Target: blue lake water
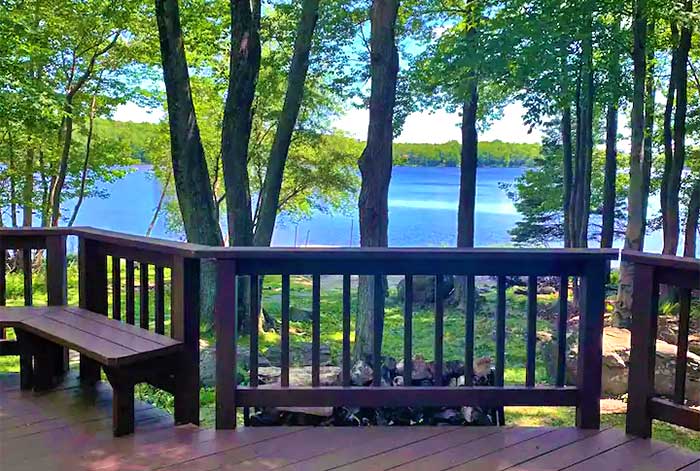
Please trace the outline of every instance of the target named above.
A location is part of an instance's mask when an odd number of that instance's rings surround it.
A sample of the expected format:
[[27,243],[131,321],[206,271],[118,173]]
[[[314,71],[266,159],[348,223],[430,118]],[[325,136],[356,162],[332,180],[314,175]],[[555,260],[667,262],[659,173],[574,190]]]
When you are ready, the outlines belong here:
[[[391,246],[454,246],[456,242],[456,224],[459,183],[459,168],[426,168],[394,167],[389,194],[389,241]],[[105,199],[94,198],[85,201],[75,225],[86,225],[144,235],[160,196],[161,187],[147,166],[138,166],[123,179],[104,186],[110,196]],[[511,183],[525,171],[519,168],[479,168],[477,178],[476,232],[475,243],[479,246],[503,246],[511,244],[508,232],[521,217],[498,183]],[[310,218],[298,221],[283,217],[278,220],[273,239],[273,246],[329,245],[334,246],[359,245],[359,230],[356,208],[345,214],[331,214],[316,212]],[[161,217],[155,226],[152,236],[181,240],[183,235],[169,233]],[[660,233],[647,235],[646,250],[658,252],[661,247]],[[659,210],[655,200],[650,201],[650,215]],[[65,208],[73,208],[69,202]]]

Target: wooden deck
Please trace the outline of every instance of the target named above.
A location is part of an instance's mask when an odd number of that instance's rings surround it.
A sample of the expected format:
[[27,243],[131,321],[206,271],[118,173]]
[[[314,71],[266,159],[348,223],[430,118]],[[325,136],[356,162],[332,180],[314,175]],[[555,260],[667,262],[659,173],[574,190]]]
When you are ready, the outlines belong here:
[[283,469],[316,470],[339,469],[373,470],[394,469],[437,470],[448,469],[491,470],[664,470],[697,471],[700,467],[700,455],[676,448],[664,443],[627,436],[620,430],[585,431],[573,428],[477,427],[388,427],[354,428],[264,427],[220,431],[192,426],[174,427],[172,419],[168,414],[147,404],[136,403],[136,434],[113,439],[111,428],[111,391],[109,385],[101,383],[93,390],[81,389],[73,375],[54,391],[44,393],[20,392],[18,375],[2,375],[0,381],[0,470],[146,470]]

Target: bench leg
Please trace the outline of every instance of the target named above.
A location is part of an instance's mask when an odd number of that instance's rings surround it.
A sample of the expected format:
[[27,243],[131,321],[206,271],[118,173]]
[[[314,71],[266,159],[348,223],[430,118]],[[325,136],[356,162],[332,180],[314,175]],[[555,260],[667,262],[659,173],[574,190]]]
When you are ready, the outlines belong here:
[[126,435],[130,434],[134,432],[135,411],[134,406],[134,384],[132,380],[122,372],[114,369],[104,368],[113,389],[113,433],[115,437]]
[[80,357],[80,367],[79,372],[80,382],[84,385],[93,385],[100,381],[100,365],[93,360],[81,354]]
[[56,363],[61,359],[56,356],[59,347],[49,341],[36,337],[33,340],[34,366],[33,381],[35,390],[40,391],[50,390],[55,385],[54,380],[56,369]]
[[174,420],[177,425],[189,423],[199,425],[199,410],[200,406],[199,387],[199,373],[198,364],[185,360],[181,364],[175,375],[174,410]]
[[16,338],[19,343],[20,353],[19,357],[20,363],[20,390],[28,390],[32,388],[33,384],[33,374],[34,372],[31,343],[31,339],[29,335],[19,329],[15,329]]

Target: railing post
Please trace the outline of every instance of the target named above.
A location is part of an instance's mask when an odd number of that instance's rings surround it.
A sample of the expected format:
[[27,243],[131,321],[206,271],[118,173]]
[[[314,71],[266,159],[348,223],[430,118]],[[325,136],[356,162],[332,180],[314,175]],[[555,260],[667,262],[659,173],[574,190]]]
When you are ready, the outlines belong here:
[[[106,316],[108,307],[107,280],[107,270],[106,255],[99,242],[81,237],[79,243],[79,303],[80,307]],[[92,384],[100,380],[100,364],[82,355],[80,359],[80,380],[85,383]]]
[[216,339],[216,429],[232,429],[236,427],[236,413],[235,394],[237,383],[236,343],[237,337],[237,289],[235,260],[230,259],[217,259],[216,264],[216,294],[214,310],[214,315]]
[[630,363],[628,381],[628,404],[626,420],[626,429],[627,433],[646,438],[651,436],[652,417],[648,405],[649,400],[654,394],[655,355],[658,315],[658,305],[659,287],[654,275],[654,270],[652,266],[635,263],[633,267],[634,273],[631,311],[632,310]]
[[582,279],[581,299],[582,303],[579,330],[579,349],[577,373],[578,403],[576,411],[576,426],[585,429],[598,429],[600,425],[600,406],[602,363],[602,348],[605,284],[608,261],[594,261],[587,264]]
[[199,372],[200,301],[200,279],[201,267],[200,260],[183,257],[175,257],[171,271],[172,284],[171,303],[171,330],[172,338],[184,342],[185,348],[176,372],[176,381],[174,399],[174,418],[176,424],[192,423],[199,425],[199,387],[200,383]]
[[[46,237],[46,269],[47,299],[48,305],[67,305],[67,282],[66,235],[51,235]],[[68,349],[60,347],[62,361],[57,362],[58,373],[61,374],[67,372],[69,368],[69,360]]]

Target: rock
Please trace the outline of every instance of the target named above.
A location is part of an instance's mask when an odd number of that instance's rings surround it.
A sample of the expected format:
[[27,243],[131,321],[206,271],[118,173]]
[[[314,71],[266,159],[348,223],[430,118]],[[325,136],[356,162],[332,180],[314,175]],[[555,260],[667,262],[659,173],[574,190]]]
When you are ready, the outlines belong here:
[[419,355],[414,358],[412,366],[411,377],[413,381],[418,381],[432,379],[432,369],[429,364],[425,361],[423,357]]
[[[312,343],[303,343],[290,346],[290,361],[291,365],[310,366],[312,363]],[[275,345],[268,348],[264,354],[269,361],[269,365],[278,367],[281,366],[281,349],[279,345]],[[331,365],[331,355],[330,346],[326,344],[321,344],[319,348],[320,360],[320,366]]]
[[[630,349],[630,330],[611,327],[605,327],[603,338],[603,349],[602,382],[603,395],[616,397],[625,394],[627,390],[628,373]],[[669,396],[673,393],[675,378],[675,362],[677,347],[663,340],[657,340],[656,351],[655,387],[658,394]],[[700,404],[700,355],[688,351],[686,386],[686,398],[691,405]],[[566,380],[568,384],[574,384],[576,376],[578,347],[575,342],[575,335],[571,335],[569,339],[571,343],[566,360],[567,366]],[[551,376],[554,377],[556,370],[556,342],[551,340],[540,344]]]
[[538,286],[537,294],[546,295],[551,295],[556,294],[557,291],[554,287],[550,286],[540,286],[539,288]]
[[[206,347],[200,349],[200,382],[202,386],[209,387],[215,386],[216,380],[216,372],[215,368],[216,362],[216,351],[215,347]],[[237,348],[237,359],[239,370],[245,370],[249,369],[249,359],[250,357],[248,348],[239,345]],[[259,354],[258,361],[260,367],[267,367],[271,364],[265,356]],[[239,372],[237,378],[238,383],[242,382],[243,377]]]
[[[678,316],[659,316],[657,337],[662,340],[670,344],[675,345],[677,344],[678,336]],[[694,329],[691,322],[691,332],[688,339],[688,350],[696,355],[700,355],[700,333],[691,333]]]
[[290,306],[290,310],[289,313],[291,321],[300,322],[310,322],[312,319],[312,310],[308,309],[299,308],[294,306]]
[[[290,367],[289,372],[289,383],[291,387],[306,386],[311,386],[312,368],[308,366],[302,367]],[[272,366],[267,367],[260,367],[258,370],[258,376],[260,383],[266,387],[280,387],[281,368]],[[320,369],[320,386],[336,386],[341,384],[341,368],[333,366],[322,366]]]
[[[413,301],[415,305],[421,306],[434,303],[435,299],[435,280],[434,276],[421,275],[413,277]],[[447,299],[454,288],[454,276],[445,276],[443,284],[443,292],[441,293],[442,299]],[[399,300],[403,301],[405,298],[405,280],[401,280],[397,286],[397,292]]]
[[351,384],[358,386],[364,386],[368,385],[372,382],[373,376],[373,369],[365,362],[360,360],[355,363],[350,370]]

